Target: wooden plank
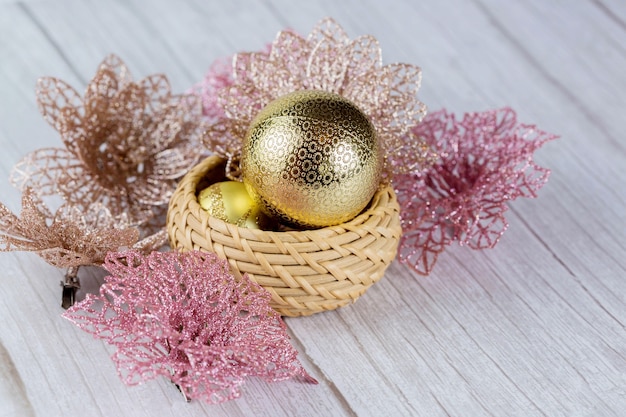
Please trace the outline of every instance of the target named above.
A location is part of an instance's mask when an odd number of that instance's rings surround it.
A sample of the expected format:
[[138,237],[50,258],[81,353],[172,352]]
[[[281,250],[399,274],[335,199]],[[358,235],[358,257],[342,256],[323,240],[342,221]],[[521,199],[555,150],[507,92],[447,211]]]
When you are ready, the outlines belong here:
[[[184,404],[172,385],[162,380],[129,389],[120,382],[109,359],[110,349],[60,319],[58,282],[63,274],[30,254],[2,254],[0,262],[11,285],[0,286],[0,353],[0,371],[6,383],[0,385],[0,415],[47,415],[361,415],[506,415],[510,416],[619,415],[626,406],[625,273],[626,187],[622,114],[626,105],[618,93],[625,88],[623,3],[597,0],[573,4],[526,1],[504,5],[496,1],[421,3],[407,1],[371,2],[294,2],[276,0],[264,3],[183,1],[91,3],[63,0],[65,7],[56,2],[0,2],[0,112],[1,174],[7,177],[11,166],[26,152],[44,145],[59,146],[58,137],[38,115],[32,86],[39,75],[55,75],[80,88],[93,75],[96,65],[109,52],[119,53],[137,77],[165,71],[177,91],[182,91],[201,78],[212,59],[241,50],[258,50],[285,26],[307,33],[319,18],[330,14],[343,24],[352,37],[368,32],[379,38],[386,62],[401,61],[421,65],[425,74],[420,96],[433,110],[445,106],[458,113],[510,105],[519,111],[521,121],[533,122],[564,137],[539,152],[538,161],[554,170],[551,179],[538,200],[515,201],[507,217],[511,226],[495,250],[479,252],[453,246],[440,260],[431,276],[421,278],[395,262],[385,277],[351,307],[310,317],[286,320],[305,365],[321,383],[316,387],[294,382],[267,384],[255,380],[245,387],[243,398],[220,406]],[[4,181],[0,181],[1,200],[18,209],[19,195]],[[103,275],[93,269],[82,279],[87,291],[95,291]]]

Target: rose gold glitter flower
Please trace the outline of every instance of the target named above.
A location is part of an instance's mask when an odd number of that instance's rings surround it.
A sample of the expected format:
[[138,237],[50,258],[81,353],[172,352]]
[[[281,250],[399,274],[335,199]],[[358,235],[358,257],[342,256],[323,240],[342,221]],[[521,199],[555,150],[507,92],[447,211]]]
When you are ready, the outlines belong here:
[[19,217],[12,213],[4,204],[0,203],[0,251],[28,251],[35,252],[51,265],[61,268],[73,268],[89,265],[101,265],[109,251],[117,251],[123,248],[135,247],[150,250],[154,247],[163,245],[165,238],[165,232],[150,236],[147,241],[139,241],[139,231],[129,226],[128,220],[123,215],[115,219],[106,207],[94,203],[85,210],[74,206],[64,205],[59,208],[54,215],[30,188],[26,188],[22,198],[22,210]]
[[199,159],[198,142],[202,130],[199,125],[201,107],[196,97],[172,95],[165,75],[153,75],[137,82],[133,81],[127,68],[117,56],[109,56],[103,61],[82,97],[71,86],[56,78],[43,78],[38,81],[37,96],[39,107],[45,119],[59,132],[66,148],[50,148],[40,149],[28,155],[16,166],[12,175],[12,182],[21,189],[28,186],[41,195],[59,194],[72,206],[87,207],[93,203],[101,203],[107,206],[115,217],[126,212],[132,223],[140,223],[151,217],[155,206],[164,206],[173,192],[177,181]]
[[377,40],[370,36],[361,36],[352,41],[334,20],[327,18],[320,22],[305,39],[292,31],[281,31],[270,47],[269,52],[241,53],[235,55],[233,67],[232,84],[218,91],[217,101],[222,107],[226,117],[221,119],[209,128],[204,139],[210,149],[232,160],[237,160],[247,128],[258,112],[271,101],[288,93],[300,90],[323,90],[341,95],[353,102],[368,116],[374,125],[385,153],[387,163],[385,171],[411,171],[420,166],[432,154],[420,139],[409,141],[403,140],[425,113],[425,107],[416,97],[421,78],[421,71],[418,67],[407,64],[382,65],[382,54]]
[[198,398],[211,403],[218,403],[240,396],[239,388],[247,377],[256,376],[269,381],[277,381],[299,376],[310,382],[317,382],[308,375],[296,358],[298,352],[291,346],[284,324],[277,313],[269,307],[270,294],[245,276],[238,282],[229,271],[228,263],[211,254],[194,251],[185,253],[171,252],[155,252],[145,257],[136,252],[130,251],[122,253],[109,253],[104,265],[111,275],[106,277],[99,296],[89,295],[63,315],[85,331],[105,340],[117,348],[112,358],[124,383],[137,384],[161,375],[170,378],[188,398]]
[[550,170],[538,166],[532,161],[533,153],[546,142],[557,137],[528,125],[518,124],[513,110],[507,108],[493,111],[467,114],[458,122],[454,115],[443,110],[429,115],[412,130],[414,134],[424,139],[440,157],[430,168],[410,174],[396,175],[393,181],[401,208],[403,232],[399,252],[400,260],[412,266],[417,272],[425,275],[430,272],[440,252],[455,240],[474,249],[490,248],[496,244],[508,225],[503,214],[507,209],[506,202],[521,197],[536,197],[536,193],[547,180]]

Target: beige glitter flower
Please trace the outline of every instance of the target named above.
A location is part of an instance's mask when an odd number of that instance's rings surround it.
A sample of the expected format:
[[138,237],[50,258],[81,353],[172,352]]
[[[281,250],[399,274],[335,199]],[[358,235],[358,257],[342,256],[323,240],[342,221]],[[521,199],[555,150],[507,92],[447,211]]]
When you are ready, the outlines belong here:
[[419,139],[411,137],[411,128],[419,123],[426,110],[416,95],[421,81],[421,69],[409,64],[395,64],[383,65],[381,49],[376,39],[371,36],[360,36],[352,41],[334,20],[327,18],[320,22],[306,38],[291,31],[281,31],[270,47],[269,52],[241,53],[234,56],[232,84],[218,91],[218,104],[222,106],[226,117],[221,119],[208,130],[204,140],[206,145],[215,152],[236,161],[242,145],[243,138],[252,120],[263,107],[273,100],[288,93],[300,90],[322,90],[338,94],[350,100],[368,115],[375,127],[386,157],[386,173],[388,178],[391,171],[409,171],[420,167],[431,155],[427,146]]
[[167,238],[167,233],[163,228],[156,230],[152,227],[145,227],[144,234],[147,230],[150,235],[140,240],[140,230],[131,226],[126,215],[113,216],[107,208],[99,203],[93,203],[86,207],[81,207],[64,204],[53,214],[37,194],[27,186],[22,194],[22,209],[19,217],[12,213],[8,207],[0,202],[0,251],[27,251],[36,253],[48,263],[59,268],[68,268],[63,283],[62,304],[63,308],[67,308],[74,303],[76,292],[80,285],[78,275],[79,266],[101,265],[109,252],[131,249],[147,253],[163,246]]
[[30,187],[40,195],[60,194],[71,206],[85,208],[95,203],[105,204],[115,217],[127,212],[131,223],[138,224],[152,218],[156,207],[166,205],[178,181],[199,158],[198,145],[202,129],[200,125],[201,106],[196,97],[172,95],[167,77],[160,74],[149,76],[137,82],[133,81],[128,69],[118,57],[111,55],[102,62],[82,97],[70,86],[61,80],[49,77],[40,79],[38,83],[37,96],[39,107],[45,119],[59,132],[66,148],[43,148],[28,155],[15,167],[11,181],[20,188]]
[[0,251],[28,251],[36,253],[51,265],[61,268],[73,268],[89,265],[101,265],[109,251],[120,251],[125,248],[150,249],[158,245],[154,242],[159,239],[162,246],[166,231],[151,236],[145,240],[139,241],[139,230],[130,226],[126,216],[113,217],[107,208],[99,204],[93,204],[84,210],[75,206],[63,205],[53,214],[31,188],[26,188],[22,197],[22,209],[19,217],[12,213],[4,204],[0,203]]

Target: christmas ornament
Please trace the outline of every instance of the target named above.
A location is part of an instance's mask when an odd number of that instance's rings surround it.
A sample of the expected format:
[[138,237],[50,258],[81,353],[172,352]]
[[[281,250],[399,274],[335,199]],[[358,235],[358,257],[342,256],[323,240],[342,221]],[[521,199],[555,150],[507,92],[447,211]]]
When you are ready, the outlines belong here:
[[172,95],[167,78],[161,74],[152,75],[138,81],[133,81],[130,71],[118,56],[110,55],[104,59],[82,97],[72,86],[57,78],[41,77],[37,84],[37,101],[43,117],[58,131],[65,146],[61,148],[45,148],[34,151],[17,164],[12,173],[11,182],[22,190],[28,185],[40,195],[59,195],[72,206],[86,207],[93,203],[104,203],[115,217],[125,212],[132,224],[140,226],[158,214],[162,214],[178,181],[200,157],[197,144],[203,130],[200,99],[191,95]]
[[145,252],[149,252],[159,248],[166,243],[167,234],[163,228],[142,239],[139,230],[131,226],[125,214],[116,217],[112,216],[108,208],[98,203],[92,203],[87,208],[63,204],[53,213],[31,187],[26,187],[22,196],[22,208],[19,218],[5,205],[0,202],[0,252],[11,251],[28,251],[36,253],[48,263],[59,268],[68,268],[63,284],[62,305],[65,309],[73,304],[76,291],[80,286],[78,271],[80,266],[101,265],[108,252],[131,248]]
[[225,181],[210,185],[199,193],[198,198],[200,206],[212,216],[241,227],[267,230],[272,228],[275,223],[271,218],[264,214],[260,207],[250,195],[243,183],[236,181]]
[[19,217],[12,213],[4,204],[0,203],[0,251],[30,251],[36,253],[51,265],[61,268],[68,268],[102,264],[108,251],[116,251],[123,247],[131,247],[139,241],[139,231],[135,228],[129,227],[127,220],[114,218],[106,207],[94,203],[85,212],[74,206],[63,205],[53,214],[32,189],[26,188],[22,196],[22,209]]
[[[134,83],[126,66],[115,55],[105,59],[82,97],[61,79],[43,78],[38,83],[38,104],[45,119],[59,132],[66,147],[38,149],[15,166],[11,181],[23,191],[22,210],[18,217],[0,202],[0,251],[33,251],[54,266],[69,268],[64,285],[64,307],[72,303],[79,284],[76,273],[82,265],[103,265],[110,273],[98,296],[91,295],[64,314],[67,319],[118,348],[112,356],[125,383],[134,384],[162,375],[172,380],[186,396],[216,403],[238,397],[240,384],[251,375],[273,382],[297,376],[316,383],[300,365],[278,313],[297,316],[335,309],[354,301],[380,278],[399,250],[399,258],[421,274],[429,274],[440,252],[455,240],[474,249],[492,248],[506,229],[506,202],[519,197],[535,197],[550,172],[534,163],[532,153],[556,136],[517,122],[512,109],[467,114],[460,120],[444,110],[422,119],[426,107],[416,97],[421,77],[420,68],[407,64],[383,65],[378,41],[368,35],[351,40],[332,19],[323,19],[305,39],[291,31],[280,32],[268,50],[234,55],[232,71],[220,62],[213,67],[202,88],[192,90],[203,99],[204,113],[193,96],[172,96],[166,77],[157,74]],[[240,159],[246,184],[220,183],[200,193],[200,203],[217,217],[245,226],[261,206],[243,191],[248,189],[275,214],[292,223],[315,227],[345,220],[331,217],[357,200],[361,210],[374,192],[370,206],[351,221],[325,229],[283,232],[244,230],[214,220],[198,207],[197,184],[212,169],[212,181],[239,176]],[[150,252],[161,247],[165,235],[161,215],[177,179],[186,175],[172,199],[168,223],[172,245],[190,252]],[[203,141],[215,155],[186,172],[200,158],[195,141],[204,130]],[[41,196],[52,196],[65,202],[55,211],[48,209]],[[212,122],[205,130],[201,119]],[[196,247],[216,253],[197,252]]]
[[400,209],[391,186],[387,185],[379,187],[367,208],[352,220],[335,226],[316,229],[268,231],[240,228],[213,218],[199,206],[197,191],[222,178],[226,160],[217,155],[212,155],[195,166],[181,181],[172,198],[167,218],[167,224],[170,246],[175,250],[187,251],[197,249],[215,253],[220,257],[228,260],[233,274],[238,277],[248,274],[252,280],[264,287],[272,296],[270,305],[281,314],[287,316],[303,316],[336,309],[353,303],[384,276],[385,271],[396,257],[398,244],[401,236]]
[[520,197],[536,197],[538,190],[547,182],[549,170],[539,166],[532,160],[534,152],[556,136],[540,130],[533,126],[518,123],[514,110],[507,108],[497,110],[465,114],[460,121],[450,112],[443,110],[428,115],[414,130],[414,134],[424,139],[441,157],[430,167],[416,173],[396,175],[393,181],[401,208],[403,234],[399,250],[399,259],[421,274],[429,274],[439,254],[455,240],[474,249],[482,249],[494,247],[508,226],[504,214],[507,209],[506,203]]
[[383,155],[373,126],[365,114],[348,100],[334,93],[306,90],[288,94],[273,101],[264,108],[252,122],[244,140],[241,161],[241,168],[243,180],[254,199],[259,202],[267,213],[289,224],[307,227],[324,227],[348,221],[364,209],[379,186],[383,161]]
[[[421,68],[405,63],[394,63],[383,66],[381,46],[373,36],[365,35],[351,39],[339,24],[331,18],[324,18],[316,25],[308,36],[304,37],[291,30],[280,31],[267,50],[239,53],[233,57],[232,74],[225,86],[217,92],[217,100],[205,95],[213,93],[209,88],[201,92],[205,106],[205,113],[214,114],[213,104],[217,101],[225,116],[214,123],[207,129],[203,140],[207,147],[229,161],[238,160],[244,137],[253,119],[269,102],[291,92],[305,90],[320,90],[339,94],[352,102],[368,116],[376,130],[384,155],[383,182],[390,182],[393,173],[406,173],[424,168],[432,162],[433,154],[424,141],[411,135],[411,128],[418,124],[426,112],[426,106],[418,100],[417,94],[421,81]],[[228,163],[226,175],[229,179],[233,177],[228,171],[236,168],[236,164]],[[207,75],[208,82],[217,75],[213,69]]]
[[228,262],[219,259],[215,254],[196,251],[184,252],[153,252],[145,257],[134,250],[122,253],[111,252],[107,256],[104,265],[110,275],[106,277],[98,296],[91,294],[68,310],[63,316],[82,329],[116,347],[112,358],[123,381],[131,386],[162,376],[171,379],[187,398],[197,398],[210,403],[220,403],[240,396],[240,387],[248,377],[259,377],[269,382],[273,382],[298,377],[309,383],[318,383],[304,369],[297,358],[297,352],[290,343],[285,324],[269,305],[270,294],[245,276],[237,280],[229,271]]

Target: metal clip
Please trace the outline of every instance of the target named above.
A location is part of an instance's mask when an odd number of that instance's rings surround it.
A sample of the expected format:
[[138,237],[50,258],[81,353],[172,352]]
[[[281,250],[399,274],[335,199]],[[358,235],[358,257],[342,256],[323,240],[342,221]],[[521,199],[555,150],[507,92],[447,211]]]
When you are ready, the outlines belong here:
[[185,391],[181,386],[177,384],[172,381],[170,381],[177,389],[182,395],[186,403],[192,402],[190,396],[189,398]]
[[62,301],[61,305],[63,309],[67,309],[72,306],[75,302],[76,292],[80,287],[80,283],[77,275],[78,271],[78,267],[72,267],[74,268],[69,268],[65,276],[65,280],[60,282],[62,288]]

